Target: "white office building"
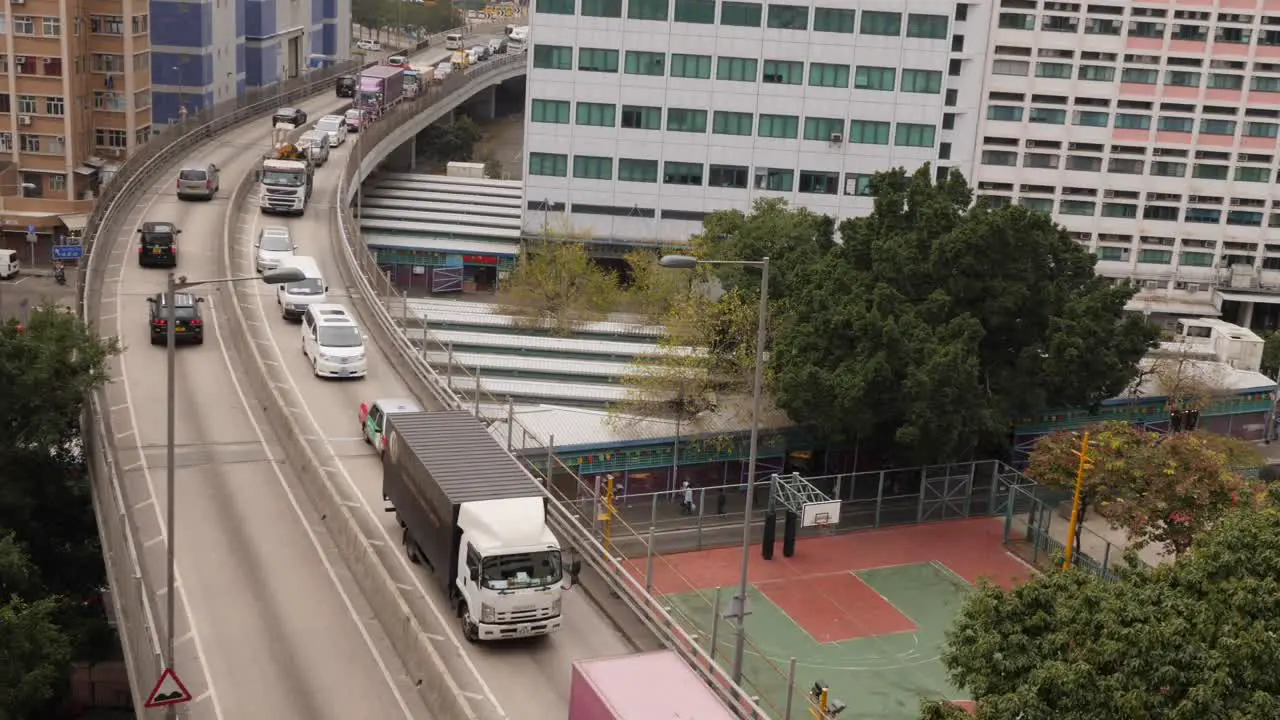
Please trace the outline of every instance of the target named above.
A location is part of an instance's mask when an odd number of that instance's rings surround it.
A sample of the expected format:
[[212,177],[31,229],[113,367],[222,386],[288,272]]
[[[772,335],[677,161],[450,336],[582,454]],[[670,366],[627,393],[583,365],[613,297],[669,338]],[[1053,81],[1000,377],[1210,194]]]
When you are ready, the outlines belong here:
[[817,4],[695,0],[537,0],[531,18],[531,47],[525,147],[526,233],[567,226],[596,238],[635,242],[680,241],[699,230],[705,213],[722,208],[747,209],[756,197],[781,197],[824,213],[847,217],[870,211],[865,182],[875,171],[933,161],[973,174],[988,42],[989,6],[924,0],[819,0]]
[[1215,314],[1258,328],[1280,326],[1280,236],[1280,201],[1277,139],[1280,135],[1280,0],[1099,0],[1089,3],[1006,0],[966,3],[919,0],[816,0],[816,4],[695,0],[538,0],[533,14],[526,141],[526,233],[564,224],[600,239],[677,241],[697,231],[704,212],[748,206],[754,197],[773,196],[844,218],[870,211],[864,179],[877,170],[926,162],[960,169],[983,197],[1045,209],[1100,257],[1100,273],[1139,282],[1143,290],[1133,306],[1157,314]]

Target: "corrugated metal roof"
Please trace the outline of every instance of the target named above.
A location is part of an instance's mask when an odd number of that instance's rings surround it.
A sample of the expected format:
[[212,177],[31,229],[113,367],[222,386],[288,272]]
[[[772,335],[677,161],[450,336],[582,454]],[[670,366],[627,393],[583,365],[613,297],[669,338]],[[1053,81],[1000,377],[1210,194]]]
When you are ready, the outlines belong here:
[[434,412],[388,415],[390,427],[407,446],[415,449],[424,465],[453,503],[537,496],[541,495],[541,488],[522,466],[491,436],[484,426],[467,411]]
[[522,197],[521,190],[498,187],[482,187],[468,186],[450,182],[417,182],[391,181],[389,182],[379,182],[376,187],[380,189],[390,189],[435,192],[452,194],[456,196],[483,196],[513,198]]
[[458,202],[463,201],[476,206],[483,206],[499,208],[520,210],[522,206],[522,201],[519,197],[470,195],[462,196],[456,193],[446,193],[386,188],[374,188],[364,191],[365,198],[388,198],[417,201],[440,202]]
[[[566,353],[598,355],[619,358],[634,358],[658,355],[687,355],[694,352],[703,353],[702,349],[661,346],[655,343],[625,342],[606,340],[586,340],[570,338],[508,334],[492,332],[473,332],[433,329],[430,334],[436,342],[451,344],[455,347],[487,348],[548,353]],[[424,334],[421,330],[409,329],[405,331],[410,338],[420,340]],[[399,308],[394,308],[395,313],[399,314]]]
[[518,256],[520,244],[478,239],[419,237],[373,233],[365,233],[366,245],[375,248],[417,250],[469,255]]
[[[521,237],[521,229],[512,229],[451,224],[439,224],[366,217],[359,220],[361,228],[387,231],[391,234],[403,233],[403,239],[413,241],[416,236],[426,235],[463,238],[468,237],[496,241],[509,241],[516,249],[508,254],[517,254],[519,241]],[[432,247],[421,247],[426,250],[437,249]],[[434,242],[429,237],[425,242]]]
[[[424,314],[429,322],[440,323],[474,324],[480,326],[523,330],[531,324],[531,318],[516,318],[503,312],[504,308],[500,304],[429,299],[412,299],[407,302],[411,312],[418,311]],[[665,329],[661,326],[636,322],[637,317],[615,313],[609,319],[601,321],[579,321],[569,324],[574,332],[601,335],[610,335],[660,339],[666,336]],[[553,325],[548,321],[533,324],[549,329]]]
[[425,182],[443,182],[463,185],[496,187],[521,190],[523,186],[522,181],[461,177],[442,175],[433,175],[421,173],[405,173],[389,172],[378,176],[379,179]]
[[370,197],[367,193],[362,202],[362,208],[392,208],[441,213],[454,213],[480,217],[521,218],[521,212],[519,206],[499,206],[457,202],[455,198],[450,198],[446,201],[436,202],[431,200]]
[[470,213],[453,213],[441,211],[434,207],[420,205],[415,209],[374,207],[366,205],[360,209],[359,217],[362,221],[375,218],[427,223],[461,225],[470,228],[478,228],[477,232],[487,232],[489,227],[501,230],[512,229],[519,230],[522,226],[520,218],[516,218]]

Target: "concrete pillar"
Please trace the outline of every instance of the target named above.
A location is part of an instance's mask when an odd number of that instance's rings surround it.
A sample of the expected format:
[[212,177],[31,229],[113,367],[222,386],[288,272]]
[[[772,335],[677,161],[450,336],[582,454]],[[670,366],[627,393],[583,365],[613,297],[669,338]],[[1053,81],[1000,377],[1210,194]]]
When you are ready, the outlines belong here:
[[408,172],[416,172],[416,142],[417,136],[416,134],[408,140],[408,155],[409,159],[408,164]]
[[493,120],[496,116],[497,85],[491,85],[484,92],[485,101],[487,113],[485,117],[489,120]]
[[1253,317],[1254,305],[1256,304],[1252,302],[1241,302],[1242,307],[1239,324],[1246,329],[1250,328]]

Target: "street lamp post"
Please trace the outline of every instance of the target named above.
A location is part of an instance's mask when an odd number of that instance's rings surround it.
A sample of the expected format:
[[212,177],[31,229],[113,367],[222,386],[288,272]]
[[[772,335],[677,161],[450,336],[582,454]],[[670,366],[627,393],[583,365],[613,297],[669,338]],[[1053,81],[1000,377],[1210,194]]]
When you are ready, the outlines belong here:
[[758,261],[724,261],[702,260],[686,255],[665,255],[660,260],[660,266],[681,269],[692,269],[700,265],[730,265],[759,268],[762,274],[761,278],[752,401],[752,423],[751,427],[746,495],[744,507],[743,534],[738,595],[734,599],[737,620],[732,670],[732,680],[740,684],[743,671],[746,639],[745,624],[751,540],[751,520],[754,501],[762,393],[764,359],[767,327],[770,259],[767,255]]
[[[222,284],[260,280],[270,284],[281,284],[305,280],[305,274],[296,268],[288,267],[252,276],[219,278],[204,280],[188,281],[185,276],[177,277],[174,272],[168,273],[165,297],[166,317],[167,412],[166,473],[167,590],[166,664],[167,669],[174,670],[175,660],[176,628],[175,508],[176,400],[176,327],[175,319],[176,295],[179,291],[201,285]],[[171,720],[177,717],[176,705],[168,705],[165,717]]]

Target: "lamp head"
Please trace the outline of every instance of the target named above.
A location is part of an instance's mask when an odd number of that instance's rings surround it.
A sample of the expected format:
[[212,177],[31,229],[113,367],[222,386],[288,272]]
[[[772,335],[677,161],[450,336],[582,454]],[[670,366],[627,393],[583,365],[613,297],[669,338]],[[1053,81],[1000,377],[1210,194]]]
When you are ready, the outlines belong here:
[[687,255],[664,255],[659,260],[659,265],[663,267],[679,269],[692,269],[697,266],[698,261],[695,257]]

